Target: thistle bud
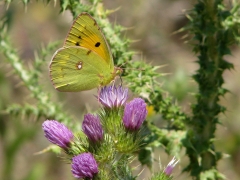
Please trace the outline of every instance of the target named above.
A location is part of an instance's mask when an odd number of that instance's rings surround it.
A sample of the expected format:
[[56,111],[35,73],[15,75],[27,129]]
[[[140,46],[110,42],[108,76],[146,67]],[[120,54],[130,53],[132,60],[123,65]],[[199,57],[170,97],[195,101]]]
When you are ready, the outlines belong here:
[[143,99],[139,98],[138,98],[133,99],[133,100],[126,104],[124,111],[123,119],[123,123],[125,127],[126,128],[130,130],[136,130],[140,129],[141,126],[147,115],[146,103],[145,103]]
[[66,149],[69,147],[70,143],[74,136],[73,135],[71,131],[63,124],[58,122],[59,121],[53,120],[46,120],[42,125],[43,130],[45,134],[45,136],[51,143],[55,144],[64,149]]
[[82,125],[83,132],[86,134],[90,141],[95,142],[101,141],[103,138],[103,131],[102,126],[100,122],[100,120],[98,116],[95,116],[91,114],[86,114],[84,117],[84,119]]
[[74,177],[79,178],[91,178],[91,180],[94,176],[94,175],[98,173],[98,166],[96,161],[92,155],[91,153],[83,153],[79,155],[72,158],[72,172]]
[[165,174],[169,176],[171,175],[174,168],[179,161],[174,157],[173,158],[168,164],[164,171]]

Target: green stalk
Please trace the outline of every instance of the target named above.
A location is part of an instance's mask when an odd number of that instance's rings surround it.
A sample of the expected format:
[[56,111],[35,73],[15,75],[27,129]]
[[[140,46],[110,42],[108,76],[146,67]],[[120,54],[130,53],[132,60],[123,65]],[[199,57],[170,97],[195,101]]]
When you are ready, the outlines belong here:
[[194,49],[195,53],[199,54],[197,63],[199,64],[199,68],[193,77],[199,86],[199,92],[196,96],[197,102],[192,107],[193,115],[191,121],[191,125],[187,135],[188,140],[184,144],[187,149],[186,152],[190,160],[190,162],[186,169],[196,179],[202,179],[206,178],[215,179],[222,179],[223,177],[217,170],[217,162],[221,157],[221,153],[216,151],[214,145],[214,141],[216,126],[219,122],[218,115],[226,110],[225,108],[219,104],[219,98],[224,95],[227,91],[226,89],[222,88],[224,82],[223,75],[224,71],[233,67],[233,65],[227,62],[222,57],[230,52],[228,47],[230,43],[228,42],[229,36],[228,30],[224,29],[222,22],[226,17],[223,10],[219,8],[222,4],[222,0],[199,0],[192,12],[192,19],[190,31],[192,31],[194,38]]

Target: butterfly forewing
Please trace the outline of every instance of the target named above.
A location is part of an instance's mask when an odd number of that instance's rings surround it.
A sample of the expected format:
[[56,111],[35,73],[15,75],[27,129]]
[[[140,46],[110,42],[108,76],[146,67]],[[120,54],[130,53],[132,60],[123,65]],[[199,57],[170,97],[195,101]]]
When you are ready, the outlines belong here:
[[91,50],[95,52],[100,56],[101,56],[104,61],[111,67],[113,68],[114,64],[113,63],[112,55],[110,51],[110,49],[104,36],[102,33],[100,28],[96,22],[90,15],[86,13],[81,13],[74,22],[65,41],[64,47],[75,46],[77,46],[86,48]]

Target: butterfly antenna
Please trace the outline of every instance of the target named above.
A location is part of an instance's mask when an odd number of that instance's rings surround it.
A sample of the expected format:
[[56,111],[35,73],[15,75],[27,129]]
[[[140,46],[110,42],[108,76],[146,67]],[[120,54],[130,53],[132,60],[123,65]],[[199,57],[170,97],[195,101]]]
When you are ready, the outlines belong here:
[[141,68],[121,68],[123,69],[132,70],[136,70],[143,71],[145,69]]
[[123,69],[125,68],[122,68],[123,66],[127,64],[127,62],[122,63],[119,67],[119,68]]

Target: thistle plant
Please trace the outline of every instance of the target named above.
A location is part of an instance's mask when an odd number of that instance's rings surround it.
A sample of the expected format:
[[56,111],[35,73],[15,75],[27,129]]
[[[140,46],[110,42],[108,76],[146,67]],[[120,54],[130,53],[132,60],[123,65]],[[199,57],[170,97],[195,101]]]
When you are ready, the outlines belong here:
[[[222,97],[229,91],[223,87],[224,82],[223,75],[224,72],[233,68],[233,64],[225,60],[225,55],[231,54],[230,50],[230,46],[235,43],[238,43],[239,37],[239,27],[239,23],[234,23],[234,18],[237,13],[239,17],[239,5],[237,2],[233,1],[234,8],[228,11],[222,0],[213,0],[211,1],[198,1],[189,15],[190,23],[184,30],[188,29],[193,35],[192,44],[193,42],[193,50],[198,56],[198,60],[199,68],[193,77],[193,79],[199,84],[199,91],[196,95],[196,103],[192,105],[192,109],[193,115],[188,123],[190,128],[187,132],[186,138],[183,142],[183,144],[186,148],[186,152],[190,160],[190,163],[185,170],[190,171],[191,175],[199,179],[224,179],[224,176],[216,170],[217,162],[223,157],[222,153],[216,150],[214,146],[216,126],[220,123],[219,114],[225,112],[226,108],[219,103],[220,97]],[[232,28],[229,28],[228,23],[232,24]]]
[[[78,178],[103,179],[124,179],[125,175],[131,179],[136,179],[132,176],[131,171],[126,171],[127,167],[122,166],[122,163],[129,164],[134,152],[135,152],[140,148],[142,136],[141,135],[141,126],[147,115],[146,104],[142,98],[136,98],[126,104],[128,93],[127,95],[128,90],[121,87],[111,86],[102,88],[97,99],[100,99],[103,107],[97,115],[89,114],[85,115],[82,125],[82,129],[86,137],[82,136],[77,133],[76,135],[78,138],[73,139],[73,134],[66,126],[56,121],[52,121],[46,120],[42,126],[45,133],[45,137],[51,142],[62,148],[72,162],[72,175]],[[121,175],[120,171],[125,173]]]
[[[45,133],[45,137],[52,143],[62,148],[67,155],[72,165],[72,173],[74,177],[86,179],[124,179],[128,176],[128,179],[135,179],[127,164],[129,164],[137,151],[139,150],[144,136],[142,135],[143,127],[142,125],[147,115],[146,103],[140,98],[136,98],[127,103],[128,90],[122,87],[111,86],[102,88],[97,99],[101,99],[100,103],[102,104],[103,108],[99,111],[98,115],[88,114],[85,115],[82,125],[82,129],[85,135],[85,137],[77,133],[74,139],[72,132],[64,125],[56,121],[52,121],[46,120],[42,126]],[[164,171],[152,178],[165,180],[172,178],[171,174],[177,162],[174,158],[168,165]]]
[[[101,87],[95,102],[101,104],[101,109],[94,113],[90,111],[82,117],[82,130],[78,129],[80,122],[73,121],[74,118],[63,109],[62,102],[54,103],[50,95],[39,82],[43,69],[44,62],[49,62],[49,58],[60,42],[52,42],[35,53],[33,65],[27,68],[17,49],[11,41],[9,36],[12,11],[6,11],[0,21],[0,51],[6,64],[10,65],[15,73],[20,79],[22,84],[28,91],[35,103],[31,103],[13,104],[5,103],[1,111],[17,121],[15,130],[18,134],[15,139],[8,143],[3,143],[4,154],[3,179],[13,179],[13,173],[15,158],[22,144],[36,134],[35,129],[29,129],[19,126],[21,119],[45,120],[42,124],[43,133],[50,142],[62,150],[60,156],[65,158],[72,168],[72,176],[76,178],[91,179],[137,179],[138,175],[134,175],[134,169],[131,165],[131,161],[137,161],[141,165],[145,165],[153,171],[154,155],[154,150],[163,148],[167,156],[174,157],[164,169],[159,168],[157,173],[152,172],[151,179],[158,180],[173,179],[174,168],[179,164],[182,172],[188,173],[189,179],[206,180],[225,179],[224,175],[218,168],[218,163],[223,157],[223,153],[215,147],[217,125],[225,126],[221,123],[219,116],[228,110],[220,103],[220,99],[230,91],[224,87],[223,73],[234,68],[233,64],[226,60],[226,56],[232,54],[232,46],[239,43],[240,36],[239,32],[240,6],[239,2],[234,0],[230,1],[230,5],[221,0],[197,0],[191,9],[185,12],[189,23],[178,31],[186,33],[186,42],[192,46],[192,50],[196,57],[192,59],[197,63],[199,67],[192,77],[198,87],[198,91],[194,93],[195,100],[191,103],[190,112],[186,112],[176,101],[174,97],[165,90],[163,85],[164,73],[159,73],[162,69],[147,63],[141,59],[132,61],[133,52],[129,51],[130,39],[121,37],[126,28],[118,25],[112,26],[107,17],[115,10],[105,10],[101,0],[78,1],[72,0],[62,0],[56,3],[60,8],[60,12],[70,11],[74,20],[82,11],[91,14],[102,29],[111,48],[115,65],[123,68],[121,76],[123,86],[115,86]],[[8,141],[5,122],[1,122],[1,136],[4,142]],[[188,160],[186,167],[182,166],[179,160],[183,159],[183,150]],[[158,120],[148,117],[147,111],[151,107]],[[14,0],[8,0],[0,3],[9,8]],[[23,0],[23,5],[27,8],[30,1]],[[129,98],[130,91],[137,98]],[[159,126],[159,119],[164,122],[164,126]],[[52,148],[47,150],[57,153]],[[1,113],[1,119],[5,118]]]

